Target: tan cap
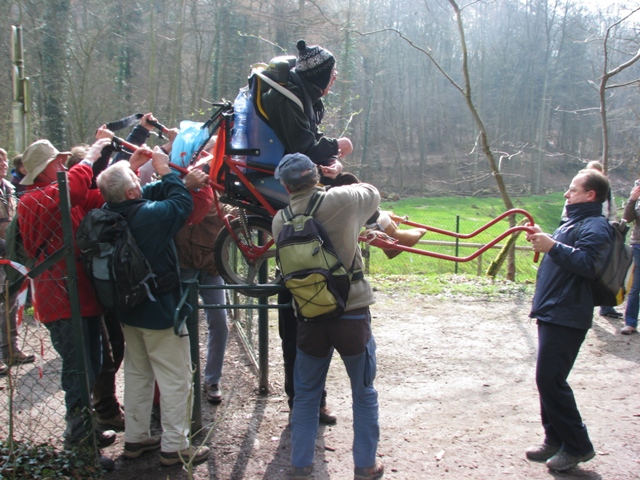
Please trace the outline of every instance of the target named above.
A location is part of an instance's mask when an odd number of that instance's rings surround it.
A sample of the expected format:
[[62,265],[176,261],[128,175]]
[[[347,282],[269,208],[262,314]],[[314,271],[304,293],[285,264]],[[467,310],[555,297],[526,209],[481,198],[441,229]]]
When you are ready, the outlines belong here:
[[24,152],[22,158],[23,165],[28,173],[19,184],[26,185],[32,185],[39,174],[54,160],[61,155],[70,155],[70,152],[59,152],[47,139],[41,139],[31,144]]

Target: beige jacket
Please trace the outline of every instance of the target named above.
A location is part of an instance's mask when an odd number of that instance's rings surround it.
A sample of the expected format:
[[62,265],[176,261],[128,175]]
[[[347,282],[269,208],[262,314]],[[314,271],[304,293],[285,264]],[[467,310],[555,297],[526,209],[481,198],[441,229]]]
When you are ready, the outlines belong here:
[[[347,186],[334,187],[328,190],[322,203],[314,216],[322,224],[330,238],[343,265],[350,266],[355,256],[355,268],[362,268],[363,263],[358,241],[360,231],[365,223],[379,207],[380,197],[377,189],[372,185],[361,183]],[[352,284],[350,290],[346,311],[369,306],[375,302],[372,289],[366,278]],[[314,192],[323,189],[319,187],[314,187],[291,195],[291,206],[294,214],[304,213]],[[284,222],[281,210],[274,217],[272,226],[273,230],[273,238],[277,239]]]

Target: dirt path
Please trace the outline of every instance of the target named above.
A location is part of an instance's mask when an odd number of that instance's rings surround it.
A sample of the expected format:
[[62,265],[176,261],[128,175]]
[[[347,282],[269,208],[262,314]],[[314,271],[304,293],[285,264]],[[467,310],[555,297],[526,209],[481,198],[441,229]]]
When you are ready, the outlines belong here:
[[[594,328],[590,331],[569,379],[598,454],[594,460],[565,474],[551,474],[543,464],[528,462],[523,449],[542,440],[534,373],[537,337],[535,324],[527,318],[530,298],[509,298],[499,301],[475,298],[440,298],[378,291],[376,304],[373,308],[375,334],[378,347],[378,374],[375,385],[379,392],[381,432],[379,454],[386,468],[385,479],[417,480],[443,478],[456,479],[600,479],[615,480],[640,479],[640,378],[637,374],[640,357],[640,335],[625,337],[617,333],[622,323],[596,316]],[[290,435],[287,427],[288,409],[282,386],[282,368],[276,326],[272,321],[270,361],[271,394],[264,396],[257,395],[257,380],[234,334],[231,338],[223,379],[224,401],[218,408],[206,404],[204,420],[209,426],[212,454],[208,463],[197,466],[192,474],[195,479],[270,480],[286,479],[290,454]],[[317,443],[314,479],[353,479],[350,391],[340,358],[334,357],[328,378],[329,404],[339,418],[336,427],[321,427]],[[104,478],[113,479],[183,479],[189,476],[178,469],[160,469],[156,452],[132,462],[118,460],[115,471]],[[120,435],[118,443],[106,453],[117,459],[124,443]]]

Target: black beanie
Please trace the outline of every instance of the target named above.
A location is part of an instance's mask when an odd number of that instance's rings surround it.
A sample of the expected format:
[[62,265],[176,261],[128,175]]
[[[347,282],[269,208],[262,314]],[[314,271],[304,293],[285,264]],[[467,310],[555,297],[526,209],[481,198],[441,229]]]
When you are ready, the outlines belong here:
[[334,56],[327,50],[319,46],[315,46],[307,47],[305,40],[299,40],[296,45],[298,50],[298,56],[295,69],[298,74],[308,81],[312,83],[322,90],[326,89],[331,79],[331,73],[336,62]]

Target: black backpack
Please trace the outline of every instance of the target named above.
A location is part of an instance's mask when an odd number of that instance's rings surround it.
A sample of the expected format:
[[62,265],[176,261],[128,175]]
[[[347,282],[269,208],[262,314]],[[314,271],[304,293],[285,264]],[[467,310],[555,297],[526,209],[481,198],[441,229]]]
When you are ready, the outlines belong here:
[[127,220],[133,217],[143,203],[138,203],[126,212],[127,218],[120,213],[104,208],[90,210],[82,220],[76,233],[76,241],[81,253],[82,264],[94,287],[99,301],[106,310],[117,313],[130,311],[135,307],[148,299],[155,301],[152,291],[155,286],[155,276],[146,258],[139,248],[128,227]]
[[320,321],[339,317],[344,311],[348,299],[351,283],[363,278],[362,271],[353,274],[353,266],[348,271],[339,259],[330,239],[321,223],[316,220],[313,216],[325,196],[323,192],[316,192],[312,197],[304,214],[295,215],[289,206],[281,211],[284,221],[284,225],[276,241],[276,261],[279,268],[285,285],[290,291],[296,304],[299,318],[304,321]]
[[624,301],[627,290],[626,286],[630,284],[629,280],[632,273],[633,256],[631,247],[625,244],[627,234],[629,227],[626,222],[611,222],[611,228],[613,237],[609,252],[602,271],[599,277],[592,282],[592,288],[594,303],[595,306],[614,306],[619,305]]

